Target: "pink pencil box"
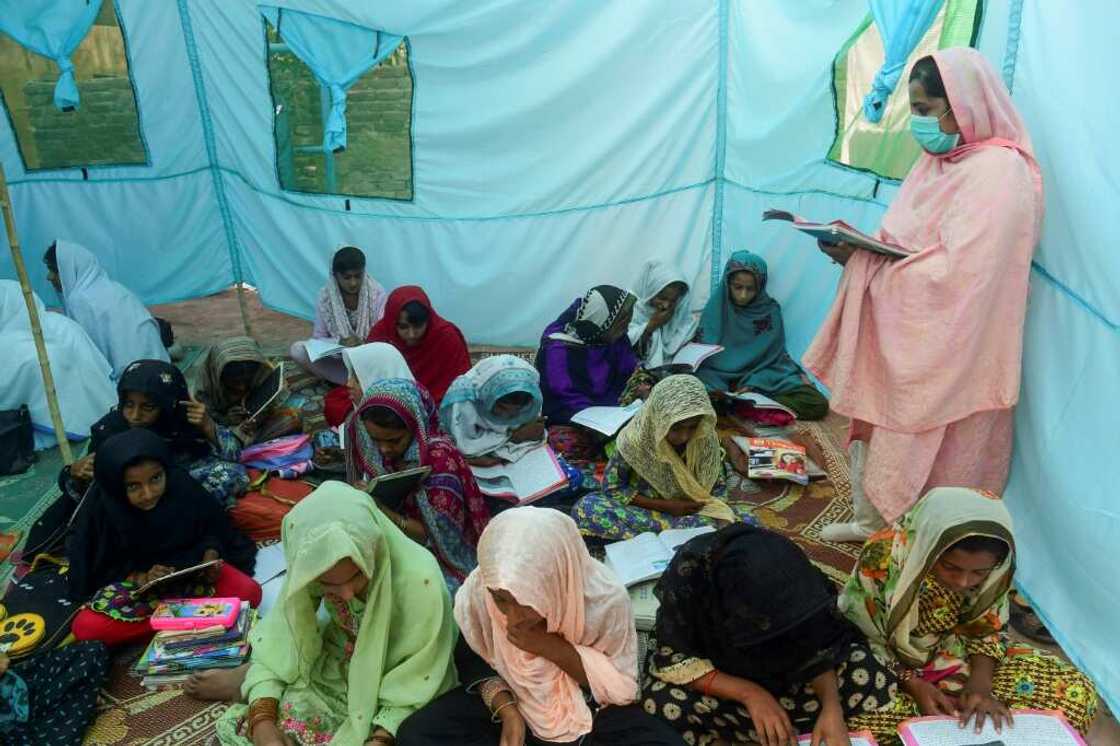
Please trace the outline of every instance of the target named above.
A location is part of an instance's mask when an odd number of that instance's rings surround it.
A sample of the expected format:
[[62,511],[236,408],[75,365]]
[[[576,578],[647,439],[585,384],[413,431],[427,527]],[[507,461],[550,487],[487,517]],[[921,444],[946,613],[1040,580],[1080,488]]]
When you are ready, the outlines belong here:
[[156,630],[190,630],[221,626],[227,629],[236,623],[241,607],[241,601],[236,598],[184,598],[182,599],[168,599],[160,602],[150,618],[150,626]]

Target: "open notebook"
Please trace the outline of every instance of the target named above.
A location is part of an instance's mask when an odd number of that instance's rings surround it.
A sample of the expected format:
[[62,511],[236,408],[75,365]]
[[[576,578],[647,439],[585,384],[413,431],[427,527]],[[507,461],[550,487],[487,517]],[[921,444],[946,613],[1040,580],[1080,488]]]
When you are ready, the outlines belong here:
[[612,438],[640,409],[645,403],[639,399],[624,407],[612,406],[596,406],[585,408],[571,417],[571,422],[600,432]]
[[712,526],[685,529],[670,529],[657,534],[646,532],[627,540],[615,542],[606,546],[606,565],[614,571],[620,582],[627,586],[660,577],[671,561],[677,548],[693,538],[714,531]]
[[343,345],[338,340],[333,338],[323,338],[319,339],[313,338],[304,341],[304,346],[310,360],[314,362],[329,356],[339,355],[347,348]]
[[682,347],[672,358],[670,365],[688,365],[692,371],[696,371],[704,360],[723,351],[724,347],[720,345],[691,342]]
[[997,732],[990,722],[985,723],[983,730],[977,735],[973,724],[961,729],[956,718],[945,716],[915,718],[905,721],[898,731],[905,746],[1086,746],[1086,742],[1060,714],[1036,710],[1013,710],[1012,714],[1014,719],[1013,727],[1002,727],[1002,732]]
[[517,461],[489,467],[472,466],[471,469],[482,492],[488,495],[514,500],[522,506],[567,487],[568,480],[553,450],[546,444],[525,453]]

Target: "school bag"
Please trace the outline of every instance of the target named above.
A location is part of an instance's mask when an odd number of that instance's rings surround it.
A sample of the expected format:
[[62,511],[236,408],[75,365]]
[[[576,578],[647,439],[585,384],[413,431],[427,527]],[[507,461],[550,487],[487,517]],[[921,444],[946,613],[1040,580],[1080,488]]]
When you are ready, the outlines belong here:
[[0,475],[12,475],[24,472],[37,460],[34,451],[34,437],[29,410],[26,405],[21,405],[18,409],[0,411]]

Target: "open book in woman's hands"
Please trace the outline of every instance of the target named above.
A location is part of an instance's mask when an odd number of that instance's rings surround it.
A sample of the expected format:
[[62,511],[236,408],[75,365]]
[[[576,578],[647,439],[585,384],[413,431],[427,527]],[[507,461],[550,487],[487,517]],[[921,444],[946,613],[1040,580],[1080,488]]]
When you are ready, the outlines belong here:
[[899,246],[878,240],[839,220],[835,220],[828,223],[816,223],[786,211],[770,209],[763,212],[762,220],[784,220],[792,223],[794,228],[827,243],[833,244],[842,242],[895,259],[904,258],[912,254]]

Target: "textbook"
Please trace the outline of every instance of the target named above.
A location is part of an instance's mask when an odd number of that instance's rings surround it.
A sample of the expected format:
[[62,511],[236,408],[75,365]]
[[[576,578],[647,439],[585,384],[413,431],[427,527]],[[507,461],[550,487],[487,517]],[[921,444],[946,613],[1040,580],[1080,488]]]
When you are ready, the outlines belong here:
[[792,410],[776,401],[760,393],[754,392],[722,392],[728,398],[749,404],[758,410],[766,410],[777,411],[785,413],[796,419],[796,413]]
[[310,361],[314,362],[326,357],[338,355],[347,348],[345,345],[340,344],[339,340],[334,338],[325,338],[319,339],[313,338],[304,341],[304,345]]
[[149,582],[143,585],[133,593],[139,595],[146,593],[151,589],[174,580],[180,580],[184,578],[195,574],[201,571],[212,567],[221,565],[222,561],[221,558],[200,563],[196,565],[173,572],[158,579]]
[[568,479],[559,463],[555,453],[548,445],[543,445],[527,452],[516,461],[488,467],[470,466],[480,489],[484,494],[514,500],[520,505],[525,505],[567,487]]
[[908,257],[912,254],[901,247],[873,238],[842,221],[836,220],[825,224],[812,222],[786,211],[770,209],[763,212],[763,220],[782,220],[791,222],[795,229],[828,243],[846,242],[856,247],[895,259]]
[[692,371],[696,371],[704,360],[721,352],[726,348],[720,345],[691,342],[680,349],[673,357],[670,364],[674,366],[681,365],[688,366]]
[[[878,742],[869,731],[861,731],[848,733],[852,746],[878,746]],[[798,746],[809,746],[812,742],[812,734],[805,734],[798,737]],[[828,742],[824,742],[826,746],[832,746]]]
[[280,361],[273,369],[268,378],[250,392],[245,401],[245,409],[251,414],[245,419],[254,420],[258,417],[272,404],[285,388],[284,367],[284,362]]
[[430,473],[430,467],[423,466],[386,474],[371,480],[368,484],[366,490],[370,495],[390,509],[396,512],[400,511],[404,500],[415,491],[423,480]]
[[586,408],[572,416],[571,422],[600,432],[612,438],[641,408],[644,403],[641,399],[637,399],[625,407],[611,406],[594,406]]
[[638,583],[628,589],[636,630],[649,632],[654,630],[657,612],[660,604],[654,593],[657,582],[656,579]]
[[677,548],[695,537],[716,531],[711,525],[695,528],[666,530],[657,535],[647,531],[627,540],[616,542],[606,545],[606,565],[615,572],[618,579],[627,587],[660,577],[671,561]]
[[998,734],[990,721],[986,721],[980,734],[976,734],[974,721],[964,728],[960,728],[957,717],[937,716],[913,718],[903,722],[898,731],[904,746],[1087,746],[1085,741],[1060,713],[1037,710],[1012,710],[1013,726],[1004,725]]
[[748,455],[748,479],[782,479],[805,485],[810,481],[809,462],[805,448],[790,441],[764,438],[748,438],[733,435],[732,440],[738,448]]

